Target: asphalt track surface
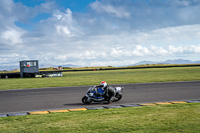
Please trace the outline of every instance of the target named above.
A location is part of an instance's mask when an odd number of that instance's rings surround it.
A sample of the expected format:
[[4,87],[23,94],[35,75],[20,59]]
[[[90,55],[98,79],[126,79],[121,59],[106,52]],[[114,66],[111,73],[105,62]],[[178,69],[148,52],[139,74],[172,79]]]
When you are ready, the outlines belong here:
[[[46,88],[14,90],[10,90],[0,91],[0,113],[8,113],[21,112],[41,110],[59,109],[63,109],[63,108],[67,109],[76,108],[89,107],[104,106],[108,105],[104,103],[93,103],[89,105],[84,105],[81,101],[82,97],[83,97],[90,86],[80,86],[78,87],[66,87]],[[131,84],[111,85],[115,87],[117,86],[121,86],[125,87],[123,94],[123,98],[120,101],[111,103],[111,105],[133,104],[142,103],[162,102],[171,101],[176,101],[200,99],[200,81],[191,81],[187,82],[178,82],[156,83],[151,83]]]

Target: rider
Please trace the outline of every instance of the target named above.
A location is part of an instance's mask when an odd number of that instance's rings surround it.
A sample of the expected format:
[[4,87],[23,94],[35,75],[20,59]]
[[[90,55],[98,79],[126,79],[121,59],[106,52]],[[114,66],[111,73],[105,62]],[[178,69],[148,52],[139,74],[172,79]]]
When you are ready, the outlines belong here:
[[107,85],[108,84],[104,81],[101,82],[99,87],[103,87],[102,88],[104,91],[104,95],[106,99],[109,103],[113,101],[114,96],[115,98],[116,93],[115,89],[111,86]]

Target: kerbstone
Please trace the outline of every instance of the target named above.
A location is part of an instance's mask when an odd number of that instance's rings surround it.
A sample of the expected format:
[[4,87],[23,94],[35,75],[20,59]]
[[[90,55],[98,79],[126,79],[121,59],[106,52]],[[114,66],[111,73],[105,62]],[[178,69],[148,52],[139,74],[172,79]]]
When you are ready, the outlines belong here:
[[85,107],[89,110],[93,110],[102,109],[106,109],[103,107]]
[[126,104],[128,105],[124,104],[126,105],[120,105],[123,107],[137,107],[142,105],[134,104]]
[[7,117],[7,114],[0,114],[0,117]]
[[21,116],[28,115],[28,113],[26,112],[22,112],[24,113],[9,113],[8,116]]

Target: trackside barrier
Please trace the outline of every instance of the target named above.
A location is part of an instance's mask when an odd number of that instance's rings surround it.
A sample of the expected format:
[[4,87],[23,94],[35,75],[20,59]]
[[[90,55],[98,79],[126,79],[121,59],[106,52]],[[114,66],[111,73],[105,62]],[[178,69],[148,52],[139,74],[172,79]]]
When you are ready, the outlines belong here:
[[198,103],[200,102],[200,98],[199,100],[195,100],[179,101],[163,102],[149,103],[133,104],[116,105],[101,106],[95,107],[78,108],[72,109],[59,109],[43,111],[36,111],[26,112],[12,113],[4,114],[0,114],[0,117],[5,117],[16,116],[33,115],[47,114],[52,113],[66,112],[83,111],[90,110],[107,109],[116,108],[131,107],[148,106],[165,105],[172,104],[189,103]]

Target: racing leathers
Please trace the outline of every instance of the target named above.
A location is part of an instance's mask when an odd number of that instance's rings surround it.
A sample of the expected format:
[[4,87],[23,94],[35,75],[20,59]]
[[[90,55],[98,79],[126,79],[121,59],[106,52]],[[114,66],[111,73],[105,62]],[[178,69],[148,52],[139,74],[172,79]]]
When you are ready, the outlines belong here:
[[[114,87],[107,85],[107,86],[103,88],[104,92],[103,96],[105,97],[105,100],[109,102],[109,103],[113,101],[116,94],[116,92],[114,88]],[[97,87],[103,87],[101,85]]]

